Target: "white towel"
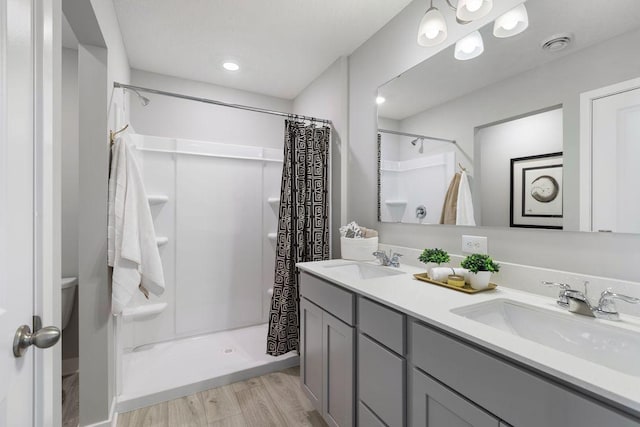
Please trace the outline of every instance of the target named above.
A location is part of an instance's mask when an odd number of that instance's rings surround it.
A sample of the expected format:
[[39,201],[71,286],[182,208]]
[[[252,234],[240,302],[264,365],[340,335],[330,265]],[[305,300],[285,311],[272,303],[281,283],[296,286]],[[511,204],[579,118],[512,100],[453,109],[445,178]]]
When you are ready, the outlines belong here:
[[108,264],[113,267],[112,288],[112,314],[119,314],[138,291],[139,284],[156,295],[161,295],[165,289],[163,270],[157,245],[153,221],[142,179],[128,137],[124,136],[115,141],[113,148],[111,174],[109,182],[108,254]]
[[453,274],[465,277],[465,282],[469,282],[469,273],[467,269],[462,268],[440,267],[429,268],[428,273],[430,279],[437,281],[444,282],[446,283],[449,275],[453,275]]
[[471,226],[475,226],[473,202],[467,175],[465,171],[462,171],[460,181],[457,198],[456,225]]

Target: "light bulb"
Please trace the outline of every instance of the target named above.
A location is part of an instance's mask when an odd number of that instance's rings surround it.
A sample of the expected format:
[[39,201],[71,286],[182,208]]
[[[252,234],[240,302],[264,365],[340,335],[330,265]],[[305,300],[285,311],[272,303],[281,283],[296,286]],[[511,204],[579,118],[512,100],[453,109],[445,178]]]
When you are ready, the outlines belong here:
[[479,10],[483,3],[483,0],[467,0],[466,8],[471,12],[475,12]]
[[229,71],[238,71],[240,67],[239,66],[237,63],[233,62],[227,62],[223,63],[223,65],[224,68]]
[[467,39],[463,39],[460,43],[460,50],[468,54],[472,52],[473,52],[476,47],[476,46],[473,40]]
[[492,10],[493,4],[493,0],[458,0],[457,7],[456,16],[458,20],[469,22],[484,17]]
[[509,16],[506,16],[502,24],[502,28],[509,31],[514,29],[518,23],[517,17],[516,17],[511,14],[507,15]]
[[501,38],[511,37],[522,32],[527,28],[529,23],[527,11],[524,4],[521,4],[502,15],[495,20],[493,32],[494,36]]
[[424,34],[428,39],[432,40],[436,38],[440,32],[440,30],[435,26],[427,26],[424,30]]
[[455,46],[455,51],[454,55],[456,59],[461,60],[467,60],[472,59],[482,54],[484,50],[484,46],[481,34],[477,30],[457,42]]
[[376,99],[376,104],[381,105],[379,104],[383,104],[386,100],[383,96],[377,96]]

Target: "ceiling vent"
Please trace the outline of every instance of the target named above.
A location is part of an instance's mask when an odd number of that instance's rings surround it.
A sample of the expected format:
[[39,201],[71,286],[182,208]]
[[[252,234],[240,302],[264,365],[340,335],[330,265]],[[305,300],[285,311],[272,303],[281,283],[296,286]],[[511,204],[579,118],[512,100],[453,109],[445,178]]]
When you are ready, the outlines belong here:
[[569,33],[560,34],[554,35],[544,40],[541,44],[541,48],[544,50],[554,52],[559,51],[567,47],[573,40],[573,34]]

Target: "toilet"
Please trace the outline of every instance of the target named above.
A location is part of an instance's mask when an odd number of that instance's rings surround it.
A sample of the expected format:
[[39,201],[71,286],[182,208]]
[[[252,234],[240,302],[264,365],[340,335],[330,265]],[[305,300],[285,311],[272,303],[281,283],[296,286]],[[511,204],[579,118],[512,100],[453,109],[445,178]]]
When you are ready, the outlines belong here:
[[68,324],[72,314],[77,285],[78,281],[76,277],[63,277],[61,283],[61,291],[62,313],[62,330],[64,330]]

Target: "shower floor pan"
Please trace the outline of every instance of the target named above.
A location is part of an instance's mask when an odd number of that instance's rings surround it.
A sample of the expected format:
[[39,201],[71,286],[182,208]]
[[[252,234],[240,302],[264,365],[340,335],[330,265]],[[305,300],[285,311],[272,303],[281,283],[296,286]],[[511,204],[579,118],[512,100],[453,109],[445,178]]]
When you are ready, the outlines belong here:
[[177,340],[146,346],[124,354],[122,360],[122,382],[117,400],[117,411],[121,413],[185,396],[202,391],[299,365],[299,358],[296,352],[291,352],[282,356],[274,357],[265,354],[268,324],[260,325]]

